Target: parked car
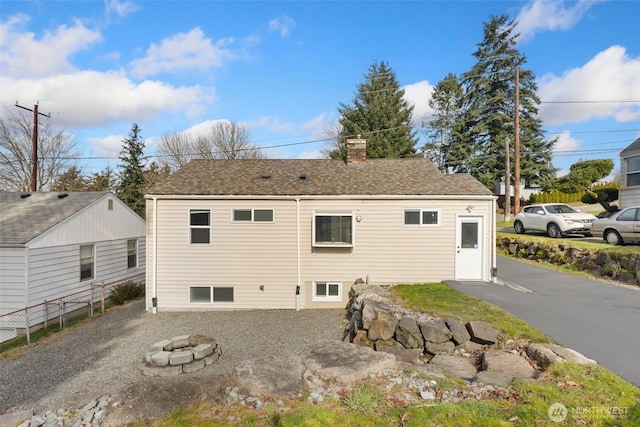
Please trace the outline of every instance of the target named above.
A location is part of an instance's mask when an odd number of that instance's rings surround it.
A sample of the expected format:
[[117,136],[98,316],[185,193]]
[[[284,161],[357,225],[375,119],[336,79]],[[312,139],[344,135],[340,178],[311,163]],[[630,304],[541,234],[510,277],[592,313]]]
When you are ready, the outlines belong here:
[[640,206],[626,208],[614,213],[608,217],[598,219],[594,222],[592,231],[594,235],[602,237],[607,242],[612,245],[621,245],[627,243],[640,243]]
[[527,206],[519,213],[515,216],[514,223],[514,229],[516,233],[521,234],[529,231],[546,232],[551,238],[557,238],[567,234],[582,234],[590,237],[593,223],[597,219],[594,215],[583,213],[565,204],[551,203],[549,204],[538,204]]

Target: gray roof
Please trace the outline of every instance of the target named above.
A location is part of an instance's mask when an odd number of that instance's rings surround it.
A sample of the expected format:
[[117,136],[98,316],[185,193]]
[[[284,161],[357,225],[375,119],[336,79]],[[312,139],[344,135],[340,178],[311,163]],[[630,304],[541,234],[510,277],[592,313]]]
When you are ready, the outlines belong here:
[[342,160],[314,159],[276,160],[270,159],[248,160],[193,160],[173,174],[148,191],[148,195],[163,195],[274,196],[389,195],[484,195],[489,196],[493,193],[469,174],[443,174],[428,159],[413,158],[409,159],[369,159],[362,163],[347,164]]
[[632,143],[624,149],[621,151],[620,156],[622,157],[626,156],[640,153],[640,138],[638,138]]
[[[50,193],[36,192],[30,193],[0,192],[0,245],[24,245],[35,238],[91,204],[109,192],[86,192]],[[67,193],[66,197],[57,197]]]

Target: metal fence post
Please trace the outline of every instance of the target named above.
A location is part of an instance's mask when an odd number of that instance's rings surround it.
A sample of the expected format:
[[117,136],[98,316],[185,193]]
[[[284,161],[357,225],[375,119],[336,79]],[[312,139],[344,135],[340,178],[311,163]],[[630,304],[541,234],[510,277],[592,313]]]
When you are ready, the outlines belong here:
[[89,316],[92,317],[93,317],[93,308],[94,290],[94,286],[92,285],[90,289],[91,294],[90,292],[89,309]]
[[65,327],[66,321],[66,304],[64,300],[62,300],[62,327],[61,329]]
[[29,322],[28,307],[25,307],[25,320],[26,328],[27,344],[30,345],[31,343]]
[[105,308],[105,285],[103,282],[101,285],[101,310],[102,314],[104,314]]
[[48,327],[48,303],[46,299],[44,302],[45,317],[44,320],[44,328],[47,329]]
[[58,303],[59,315],[59,330],[62,330],[63,328],[63,302],[61,299]]

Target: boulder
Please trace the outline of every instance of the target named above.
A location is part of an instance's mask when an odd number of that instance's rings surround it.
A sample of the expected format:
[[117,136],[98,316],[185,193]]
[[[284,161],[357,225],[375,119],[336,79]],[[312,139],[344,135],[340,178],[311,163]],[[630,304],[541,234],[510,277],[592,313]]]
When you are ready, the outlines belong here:
[[390,339],[391,340],[378,340],[375,344],[375,351],[384,352],[392,354],[396,357],[397,361],[407,363],[416,364],[420,363],[420,358],[423,354],[422,349],[407,349],[398,342]]
[[467,380],[471,380],[476,375],[477,370],[473,363],[473,361],[468,358],[462,356],[442,355],[435,355],[429,363],[435,366],[435,367],[448,374],[455,377]]
[[406,348],[418,348],[422,349],[424,346],[424,340],[421,332],[418,326],[416,319],[408,316],[403,316],[399,321],[396,327],[395,334],[395,339],[399,342]]
[[491,345],[497,343],[497,331],[490,326],[486,323],[482,321],[470,321],[466,323],[466,327],[471,337],[471,340],[477,343],[482,344],[486,344]]
[[588,358],[577,351],[554,344],[542,343],[535,343],[529,345],[526,350],[528,356],[537,362],[541,367],[546,368],[549,364],[566,361],[582,365],[589,364],[596,364],[596,361]]
[[264,398],[276,395],[295,397],[301,393],[302,383],[303,366],[299,357],[293,356],[288,356],[270,355],[272,356],[260,357],[244,361],[234,368],[232,382],[238,387],[249,395]]
[[393,337],[399,320],[394,318],[386,319],[388,318],[378,318],[373,320],[372,319],[370,326],[368,330],[368,338],[373,341],[380,340],[387,340]]
[[481,345],[472,341],[467,341],[457,346],[456,348],[460,350],[461,349],[468,353],[479,353],[483,351],[485,347],[485,346]]
[[506,387],[510,386],[511,382],[513,381],[514,377],[508,374],[502,372],[494,371],[479,371],[472,380],[472,381],[481,383],[486,385],[490,385],[502,387]]
[[482,363],[482,370],[493,372],[500,372],[511,376],[515,378],[534,378],[537,376],[537,372],[528,362],[528,361],[519,355],[507,351],[497,350],[488,350],[483,354]]
[[425,341],[425,351],[429,353],[434,355],[441,354],[452,354],[455,348],[455,344],[453,342],[449,341],[438,343],[431,342],[429,341]]
[[362,305],[362,325],[364,329],[370,329],[372,322],[377,319],[382,320],[392,320],[394,316],[391,308],[387,305],[369,298],[364,298]]
[[367,332],[366,330],[358,330],[352,340],[353,344],[370,348],[373,347],[374,342],[368,339]]
[[452,339],[456,345],[460,345],[464,343],[469,341],[471,337],[467,329],[463,323],[455,319],[451,318],[444,318],[445,323],[452,334]]
[[452,332],[448,329],[443,320],[439,319],[432,319],[425,322],[420,322],[419,325],[420,330],[425,340],[434,343],[443,343],[449,341],[453,336]]
[[301,355],[303,365],[324,380],[337,381],[346,385],[351,385],[374,374],[378,374],[386,369],[395,369],[397,365],[395,355],[383,352],[377,352],[372,349],[341,341],[325,340],[306,345]]

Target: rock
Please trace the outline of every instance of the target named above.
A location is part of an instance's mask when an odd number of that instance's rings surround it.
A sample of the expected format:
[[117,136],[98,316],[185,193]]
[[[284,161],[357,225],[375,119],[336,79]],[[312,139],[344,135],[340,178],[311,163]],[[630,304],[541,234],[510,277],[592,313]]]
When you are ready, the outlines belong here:
[[423,353],[422,349],[407,349],[398,342],[394,340],[379,340],[375,342],[375,350],[392,354],[396,357],[397,361],[414,364],[418,364]]
[[434,391],[430,390],[424,390],[420,391],[420,396],[422,399],[423,400],[428,400],[432,401],[436,399],[436,395],[435,395]]
[[494,371],[481,371],[476,374],[472,380],[474,382],[478,382],[486,385],[490,385],[502,387],[506,387],[510,386],[511,382],[513,381],[514,377],[508,374],[502,372]]
[[273,395],[280,395],[293,397],[298,396],[301,392],[302,376],[304,369],[300,358],[295,356],[285,356],[271,355],[247,360],[239,364],[234,370],[232,381],[242,390],[246,391],[249,395],[260,397],[264,399]]
[[424,340],[417,323],[416,319],[408,316],[403,316],[398,323],[395,332],[395,339],[399,342],[406,348],[424,348]]
[[396,328],[399,321],[400,320],[392,318],[390,319],[376,319],[372,320],[369,328],[367,333],[369,340],[375,341],[378,340],[387,340],[393,337]]
[[526,349],[526,354],[540,366],[541,368],[546,369],[550,365],[554,363],[561,363],[565,360],[556,354],[556,353],[544,344],[540,343],[534,343],[529,345]]
[[452,334],[452,339],[456,345],[460,345],[469,341],[471,337],[464,324],[456,319],[450,318],[444,318],[445,323]]
[[190,373],[195,372],[204,368],[206,364],[204,359],[200,359],[196,360],[191,361],[193,362],[182,364],[182,369],[183,373]]
[[[582,365],[591,364],[598,364],[595,360],[588,358],[577,351],[554,344],[542,343],[538,343],[532,344],[527,348],[527,355],[538,362],[543,367],[549,366],[544,364],[544,358],[542,362],[535,358],[540,354],[548,355],[550,363],[562,361],[566,361]],[[563,360],[558,360],[552,356],[545,350],[548,350]],[[530,350],[536,357],[535,357],[529,354]]]
[[365,330],[358,330],[352,340],[352,343],[356,345],[367,347],[371,348],[373,346],[374,342],[368,339],[368,332]]
[[435,355],[429,363],[435,366],[442,371],[455,377],[467,380],[471,380],[475,375],[477,371],[471,359],[460,356],[444,355]]
[[19,411],[0,414],[0,426],[13,426],[17,425],[26,420],[28,426],[29,421],[32,417],[34,415],[33,410],[19,410]]
[[345,333],[343,338],[347,339],[352,342],[358,331],[363,329],[362,317],[362,313],[358,310],[353,312],[349,320],[349,322],[345,329]]
[[452,354],[455,348],[454,342],[448,341],[440,343],[434,343],[429,341],[425,341],[425,351],[429,353],[434,355],[441,354]]
[[189,341],[189,346],[193,347],[197,347],[198,345],[207,344],[214,344],[216,343],[215,339],[212,338],[201,334],[196,334],[198,335],[194,335],[190,336]]
[[141,369],[143,374],[149,376],[155,376],[164,377],[177,375],[182,373],[182,365],[178,365],[174,366],[145,366]]
[[369,298],[364,298],[362,306],[362,322],[363,328],[369,330],[373,321],[377,319],[384,320],[389,320],[393,319],[393,314],[389,306],[373,300]]
[[475,353],[479,353],[485,348],[483,345],[476,343],[472,341],[467,341],[456,347],[457,349],[461,349],[468,353],[474,354]]
[[537,374],[536,370],[522,357],[516,354],[507,351],[497,350],[490,350],[483,353],[482,366],[482,370],[500,372],[509,375],[515,378],[535,378]]
[[466,327],[471,337],[471,340],[477,343],[482,344],[486,344],[491,345],[496,343],[497,339],[497,332],[490,326],[486,323],[482,321],[470,321],[466,323]]
[[425,341],[429,341],[433,343],[443,343],[448,341],[452,338],[453,334],[452,333],[441,319],[434,319],[427,322],[420,322],[419,327]]
[[367,378],[372,374],[377,374],[383,370],[396,368],[396,358],[391,354],[383,352],[377,352],[372,349],[340,341],[325,340],[310,344],[305,347],[301,355],[303,364],[322,379],[336,381],[346,385],[351,385],[360,380]]

